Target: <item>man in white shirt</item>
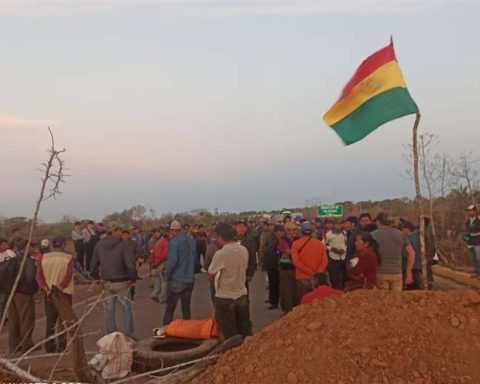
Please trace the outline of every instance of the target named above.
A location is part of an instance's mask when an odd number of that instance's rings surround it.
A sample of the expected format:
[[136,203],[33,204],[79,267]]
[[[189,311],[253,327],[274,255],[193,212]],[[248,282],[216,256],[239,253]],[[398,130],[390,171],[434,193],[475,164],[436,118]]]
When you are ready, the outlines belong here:
[[245,337],[252,335],[252,324],[250,319],[249,308],[248,294],[246,286],[247,277],[246,273],[248,265],[249,256],[247,248],[235,242],[236,233],[234,228],[227,224],[221,223],[216,227],[215,232],[217,236],[217,242],[221,249],[216,252],[208,269],[209,280],[215,282],[215,319],[225,339],[227,339],[235,335],[241,335]]
[[325,234],[325,245],[327,249],[329,258],[328,269],[332,288],[339,290],[343,290],[346,277],[346,267],[345,262],[347,246],[347,236],[343,229],[343,223],[340,221],[334,221],[334,227]]

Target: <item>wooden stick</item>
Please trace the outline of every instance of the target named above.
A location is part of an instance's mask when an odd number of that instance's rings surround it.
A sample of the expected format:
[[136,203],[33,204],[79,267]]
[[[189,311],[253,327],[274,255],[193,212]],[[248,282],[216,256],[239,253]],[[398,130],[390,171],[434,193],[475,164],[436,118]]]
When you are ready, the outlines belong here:
[[416,195],[416,199],[419,215],[419,221],[420,243],[421,250],[422,268],[422,278],[424,289],[428,289],[427,270],[426,250],[425,243],[425,233],[424,212],[423,208],[419,174],[419,165],[418,142],[418,128],[421,116],[420,113],[417,113],[413,129],[413,147],[414,173],[414,178]]
[[8,360],[3,358],[0,358],[0,366],[3,366],[8,370],[12,372],[27,381],[33,383],[41,383],[44,381],[32,375],[28,372],[22,369],[14,364]]

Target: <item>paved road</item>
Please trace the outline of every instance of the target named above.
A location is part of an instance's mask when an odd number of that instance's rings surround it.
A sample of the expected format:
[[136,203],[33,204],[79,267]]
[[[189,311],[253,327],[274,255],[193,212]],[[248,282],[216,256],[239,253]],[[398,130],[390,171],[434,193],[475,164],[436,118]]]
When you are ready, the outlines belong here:
[[[92,309],[91,305],[101,290],[99,286],[77,286],[74,301],[74,307],[79,318],[86,311],[91,311],[84,324],[83,331],[85,335],[85,347],[87,351],[95,351],[95,341],[105,334],[105,319],[101,302]],[[153,301],[149,298],[150,292],[150,278],[146,277],[137,283],[135,299],[133,305],[135,320],[135,336],[139,340],[150,336],[153,328],[161,326],[164,312],[165,305]],[[279,318],[282,314],[280,310],[268,311],[265,302],[267,292],[265,288],[265,274],[258,272],[251,283],[251,315],[254,326],[254,331],[256,332]],[[196,278],[192,301],[192,317],[197,319],[208,318],[213,315],[213,307],[210,299],[208,282],[205,274],[198,274]],[[37,319],[33,337],[35,342],[41,340],[44,334],[45,321],[42,296],[38,295],[36,307]],[[7,349],[7,335],[5,330],[0,337],[0,353],[4,354]],[[122,319],[117,309],[117,324],[122,329]],[[176,316],[181,317],[180,306],[178,304]],[[141,269],[140,274],[147,275],[147,269]]]

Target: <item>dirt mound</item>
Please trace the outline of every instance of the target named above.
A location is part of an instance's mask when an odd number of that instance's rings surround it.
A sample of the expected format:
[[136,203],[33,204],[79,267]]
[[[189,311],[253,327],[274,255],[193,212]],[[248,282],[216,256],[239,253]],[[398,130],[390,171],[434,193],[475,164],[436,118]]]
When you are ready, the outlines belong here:
[[19,383],[24,382],[26,381],[19,378],[19,377],[9,371],[8,371],[4,369],[0,369],[0,383]]
[[193,380],[192,384],[256,383],[267,384],[273,383],[366,384],[480,384],[480,295],[470,291],[461,293],[423,292],[408,292],[400,293],[372,290],[368,291],[358,291],[300,306],[292,312],[253,337],[247,339],[241,347],[226,353],[202,375]]

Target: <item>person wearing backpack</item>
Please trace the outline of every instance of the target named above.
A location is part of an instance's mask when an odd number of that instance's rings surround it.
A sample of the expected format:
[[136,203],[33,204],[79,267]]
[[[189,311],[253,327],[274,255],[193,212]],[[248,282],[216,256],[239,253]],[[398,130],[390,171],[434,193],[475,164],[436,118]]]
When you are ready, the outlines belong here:
[[321,241],[312,237],[313,227],[310,222],[303,222],[300,227],[302,235],[299,239],[293,242],[291,255],[293,263],[295,267],[296,286],[297,290],[296,295],[296,305],[299,305],[304,295],[312,291],[311,281],[315,272],[325,272],[328,265],[328,258],[325,246]]
[[[8,310],[8,314],[9,350],[10,354],[16,354],[19,352],[26,352],[33,346],[32,335],[35,323],[35,307],[34,296],[38,291],[38,285],[36,279],[36,265],[28,248],[23,271]],[[26,240],[17,242],[18,256],[12,259],[15,264],[15,272],[14,276],[18,275],[27,244]]]

